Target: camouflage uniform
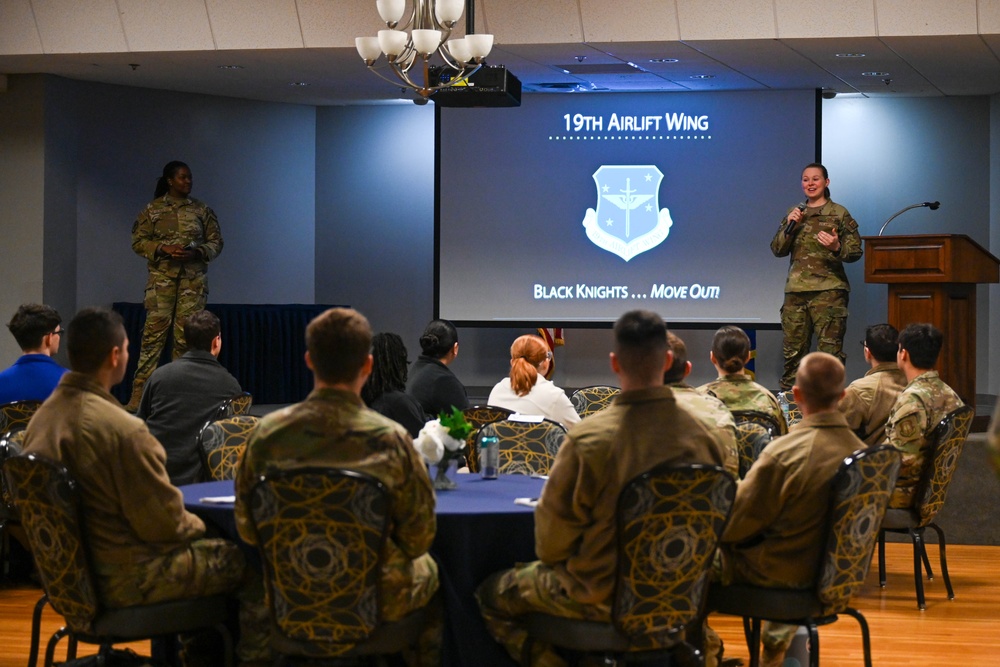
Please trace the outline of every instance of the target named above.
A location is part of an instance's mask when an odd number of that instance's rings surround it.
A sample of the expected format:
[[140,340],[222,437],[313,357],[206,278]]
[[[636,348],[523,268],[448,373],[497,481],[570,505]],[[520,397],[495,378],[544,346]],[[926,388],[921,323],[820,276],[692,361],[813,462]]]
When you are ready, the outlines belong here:
[[889,415],[886,427],[886,442],[902,451],[902,463],[896,487],[890,501],[890,508],[908,508],[913,505],[916,490],[926,465],[930,463],[931,446],[930,437],[941,420],[951,412],[964,404],[955,392],[940,379],[937,371],[927,371],[914,378],[900,394]]
[[[823,548],[832,481],[844,457],[865,446],[849,429],[844,417],[838,412],[822,412],[806,416],[791,433],[773,440],[762,453],[738,487],[729,522],[723,534],[720,549],[723,561],[722,583],[746,583],[764,587],[809,588],[814,586]],[[791,642],[797,626],[765,621],[762,630],[762,642],[769,653],[784,654]]]
[[[518,661],[527,635],[518,617],[535,610],[561,616],[609,622],[617,559],[615,539],[617,498],[627,481],[661,463],[723,465],[728,452],[720,431],[680,407],[670,387],[658,387],[623,391],[610,406],[573,426],[559,450],[535,512],[535,542],[538,561],[493,574],[477,588],[476,595],[489,632]],[[560,667],[566,663],[549,644],[534,642],[531,665],[547,667]]]
[[666,385],[673,390],[675,398],[680,406],[699,419],[708,427],[718,429],[726,443],[727,453],[724,468],[738,478],[739,474],[739,457],[738,453],[736,427],[732,414],[723,402],[713,396],[701,394],[694,388],[683,382],[677,382]]
[[[165,195],[148,204],[139,215],[132,228],[132,249],[147,260],[149,274],[144,294],[144,305],[147,312],[136,373],[134,377],[130,406],[137,407],[145,382],[156,367],[167,340],[168,330],[173,329],[173,359],[187,351],[183,333],[183,323],[187,316],[205,307],[208,291],[206,275],[207,263],[217,257],[223,248],[221,231],[214,211],[202,202],[193,198],[178,199]],[[188,246],[194,244],[198,258],[185,262],[174,260],[159,250],[164,245]]]
[[845,396],[840,402],[838,408],[845,416],[850,427],[868,446],[874,446],[884,441],[886,422],[893,405],[907,383],[904,375],[895,362],[881,362],[867,372],[865,376],[851,383],[845,391]]
[[141,420],[126,413],[121,406],[91,375],[70,371],[39,410],[25,432],[24,450],[62,463],[70,470],[80,489],[90,557],[101,602],[111,607],[124,607],[235,591],[241,602],[241,637],[238,656],[245,661],[269,657],[266,609],[261,592],[255,600],[252,587],[246,587],[245,560],[236,544],[222,539],[204,539],[205,525],[201,519],[184,509],[182,494],[170,483],[165,469],[166,453]]
[[[427,605],[439,587],[437,565],[428,552],[436,531],[434,494],[425,466],[403,427],[365,407],[359,396],[347,391],[325,388],[314,390],[304,401],[268,415],[262,419],[249,441],[235,480],[236,497],[235,516],[239,533],[248,544],[257,544],[257,538],[250,517],[250,493],[258,477],[266,471],[316,465],[342,467],[372,475],[387,485],[391,497],[392,527],[385,548],[381,590],[383,616],[388,620],[399,620],[413,610]],[[439,665],[443,620],[435,609],[417,645],[419,656],[407,656],[410,664]]]
[[782,433],[787,431],[785,419],[777,399],[771,392],[761,385],[755,382],[747,375],[739,373],[722,376],[697,388],[698,393],[719,399],[730,411],[755,410],[766,414],[774,418],[778,424]]
[[[817,335],[819,351],[828,352],[844,361],[843,339],[846,328],[849,285],[842,263],[857,261],[862,255],[862,246],[857,223],[843,206],[828,200],[821,208],[806,208],[799,223],[790,234],[786,234],[787,218],[783,218],[770,246],[775,257],[791,256],[781,315],[783,335],[784,370],[781,380],[781,389],[788,389],[794,384],[798,363],[809,350],[814,329]],[[821,231],[833,232],[835,229],[840,240],[840,251],[835,253],[822,246],[816,236]]]

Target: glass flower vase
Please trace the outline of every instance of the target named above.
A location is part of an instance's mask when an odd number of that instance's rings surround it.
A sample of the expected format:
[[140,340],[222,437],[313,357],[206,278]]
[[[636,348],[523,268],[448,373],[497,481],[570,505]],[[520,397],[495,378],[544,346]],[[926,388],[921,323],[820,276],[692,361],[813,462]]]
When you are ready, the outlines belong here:
[[450,457],[446,457],[436,464],[436,473],[433,480],[433,488],[436,490],[452,490],[457,488],[457,483],[449,477],[449,471],[454,472],[455,466],[457,459]]

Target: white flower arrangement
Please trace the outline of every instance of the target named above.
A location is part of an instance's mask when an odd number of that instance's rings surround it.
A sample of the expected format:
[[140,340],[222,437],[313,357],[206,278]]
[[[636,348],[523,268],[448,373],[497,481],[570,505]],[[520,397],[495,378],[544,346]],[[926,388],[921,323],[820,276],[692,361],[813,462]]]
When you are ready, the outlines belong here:
[[467,422],[460,411],[453,409],[453,415],[442,414],[440,418],[427,422],[414,440],[414,445],[423,458],[430,464],[436,464],[447,458],[460,458],[466,445],[465,438],[472,430],[472,426]]

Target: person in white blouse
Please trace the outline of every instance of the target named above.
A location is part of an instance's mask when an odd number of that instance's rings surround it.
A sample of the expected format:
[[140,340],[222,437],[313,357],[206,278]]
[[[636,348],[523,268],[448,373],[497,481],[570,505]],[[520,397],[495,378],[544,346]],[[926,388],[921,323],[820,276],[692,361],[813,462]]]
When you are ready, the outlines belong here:
[[552,361],[552,353],[545,341],[537,335],[523,335],[516,339],[511,347],[511,368],[509,376],[495,385],[488,398],[488,404],[509,409],[522,414],[539,415],[562,424],[567,427],[581,420],[564,391],[545,378]]

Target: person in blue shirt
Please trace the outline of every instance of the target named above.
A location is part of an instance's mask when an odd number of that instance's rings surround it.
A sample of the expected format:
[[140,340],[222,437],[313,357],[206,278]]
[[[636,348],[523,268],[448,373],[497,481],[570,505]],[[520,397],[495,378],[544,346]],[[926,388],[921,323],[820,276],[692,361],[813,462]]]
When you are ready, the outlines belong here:
[[17,401],[43,401],[48,398],[67,370],[51,358],[59,349],[63,331],[59,313],[49,306],[40,304],[22,304],[7,325],[23,353],[12,366],[0,373],[0,405]]

